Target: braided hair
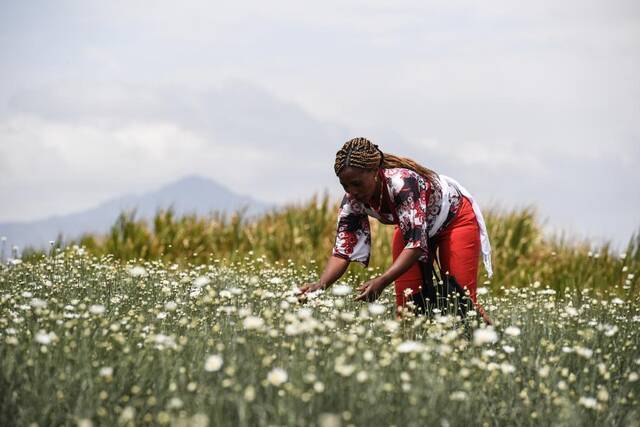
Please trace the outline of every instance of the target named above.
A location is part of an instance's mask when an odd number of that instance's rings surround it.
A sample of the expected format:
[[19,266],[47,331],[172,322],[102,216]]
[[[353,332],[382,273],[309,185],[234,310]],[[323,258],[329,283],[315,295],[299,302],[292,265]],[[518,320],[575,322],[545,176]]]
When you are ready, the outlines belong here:
[[429,181],[430,185],[436,188],[440,188],[438,176],[434,171],[423,166],[411,159],[397,156],[387,153],[383,153],[378,146],[362,136],[348,140],[336,154],[334,169],[337,176],[347,167],[353,167],[368,170],[375,170],[379,168],[404,168],[412,170],[424,177]]

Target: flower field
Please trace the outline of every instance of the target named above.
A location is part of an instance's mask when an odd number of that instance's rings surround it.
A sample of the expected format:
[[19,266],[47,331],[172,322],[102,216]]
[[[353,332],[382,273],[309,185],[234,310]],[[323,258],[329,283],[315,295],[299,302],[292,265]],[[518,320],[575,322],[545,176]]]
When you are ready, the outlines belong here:
[[[496,325],[481,328],[472,316],[465,324],[448,316],[398,318],[394,312],[392,290],[388,289],[376,304],[354,303],[353,296],[360,277],[352,274],[323,294],[315,294],[302,305],[294,293],[295,287],[318,276],[316,269],[291,262],[275,262],[254,254],[229,262],[217,261],[187,266],[156,261],[117,261],[111,256],[93,256],[77,246],[30,262],[0,265],[0,425],[188,425],[198,426],[311,425],[322,426],[603,425],[639,426],[640,418],[640,300],[634,286],[637,279],[623,258],[617,260],[616,280],[607,290],[536,282],[516,287],[485,285],[478,296]],[[592,257],[582,262],[599,262]]]

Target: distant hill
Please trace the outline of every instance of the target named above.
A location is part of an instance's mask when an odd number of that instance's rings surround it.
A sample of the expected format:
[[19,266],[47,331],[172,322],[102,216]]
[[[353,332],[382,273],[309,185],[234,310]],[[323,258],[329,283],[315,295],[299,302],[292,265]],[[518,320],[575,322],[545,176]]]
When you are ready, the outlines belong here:
[[12,222],[0,223],[0,236],[6,237],[5,257],[9,255],[11,246],[19,246],[20,253],[24,247],[44,248],[48,246],[50,240],[56,240],[61,233],[65,242],[86,233],[105,233],[112,226],[120,213],[126,210],[136,209],[136,218],[151,219],[158,209],[172,207],[178,216],[191,213],[207,215],[215,211],[230,213],[246,207],[246,215],[257,215],[275,206],[245,196],[236,194],[211,179],[193,175],[166,185],[155,191],[138,195],[129,195],[109,200],[89,210],[67,215],[50,217],[45,219],[29,222]]

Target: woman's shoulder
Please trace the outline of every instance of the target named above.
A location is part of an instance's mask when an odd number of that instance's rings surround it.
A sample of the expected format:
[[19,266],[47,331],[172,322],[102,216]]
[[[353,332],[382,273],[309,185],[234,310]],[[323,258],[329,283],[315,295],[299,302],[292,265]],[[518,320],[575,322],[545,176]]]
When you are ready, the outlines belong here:
[[428,180],[421,175],[419,173],[407,168],[397,167],[399,168],[384,168],[383,173],[386,179],[388,185],[394,194],[396,194],[408,186],[429,187]]
[[397,177],[408,178],[420,175],[418,173],[410,169],[402,167],[397,167],[393,168],[382,168],[384,174],[386,178]]

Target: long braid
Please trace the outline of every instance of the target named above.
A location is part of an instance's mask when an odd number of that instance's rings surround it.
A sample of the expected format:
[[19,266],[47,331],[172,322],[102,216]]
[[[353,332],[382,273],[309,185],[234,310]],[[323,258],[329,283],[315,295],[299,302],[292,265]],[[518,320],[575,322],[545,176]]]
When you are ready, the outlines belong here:
[[347,141],[343,146],[336,154],[334,169],[337,176],[344,168],[349,166],[364,169],[374,170],[380,167],[387,168],[406,168],[414,171],[426,178],[432,186],[440,189],[438,175],[434,171],[423,166],[411,159],[397,156],[392,154],[382,152],[378,147],[366,138],[359,137]]

